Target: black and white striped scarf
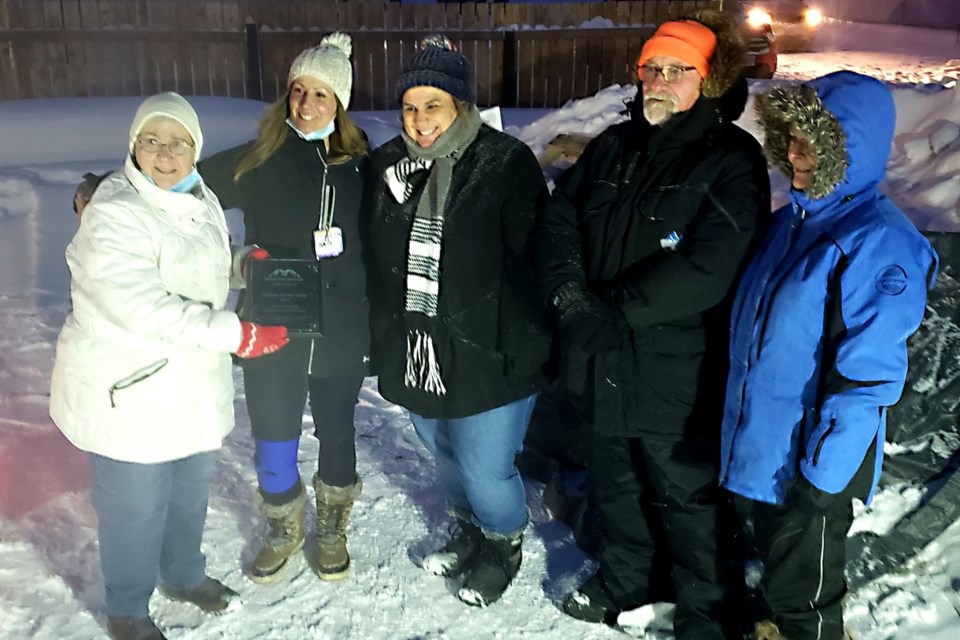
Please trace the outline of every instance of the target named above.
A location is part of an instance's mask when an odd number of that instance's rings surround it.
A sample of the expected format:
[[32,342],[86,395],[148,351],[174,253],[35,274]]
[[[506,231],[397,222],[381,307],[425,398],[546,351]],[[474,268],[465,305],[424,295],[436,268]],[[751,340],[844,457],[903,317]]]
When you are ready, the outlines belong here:
[[408,242],[405,311],[407,322],[407,363],[404,384],[443,396],[447,392],[441,376],[435,344],[430,330],[437,315],[440,291],[440,265],[443,239],[444,211],[451,182],[453,167],[466,149],[475,139],[482,123],[476,105],[470,105],[468,110],[459,114],[447,130],[429,148],[422,148],[402,130],[401,135],[407,147],[408,155],[386,170],[384,177],[395,199],[403,204],[411,197],[413,188],[410,178],[417,171],[426,170],[430,172],[418,202]]

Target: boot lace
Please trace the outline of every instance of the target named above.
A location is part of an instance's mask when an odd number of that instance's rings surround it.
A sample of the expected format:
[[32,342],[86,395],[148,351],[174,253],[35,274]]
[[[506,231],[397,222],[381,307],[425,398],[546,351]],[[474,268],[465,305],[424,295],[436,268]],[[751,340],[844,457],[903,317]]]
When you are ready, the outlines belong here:
[[300,524],[292,518],[270,518],[268,521],[269,527],[268,540],[272,546],[281,546],[298,541],[299,539]]

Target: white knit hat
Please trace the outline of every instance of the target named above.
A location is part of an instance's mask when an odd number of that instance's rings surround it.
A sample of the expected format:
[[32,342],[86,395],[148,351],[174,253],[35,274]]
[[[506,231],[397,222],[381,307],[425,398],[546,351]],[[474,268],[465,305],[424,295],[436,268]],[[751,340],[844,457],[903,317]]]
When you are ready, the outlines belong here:
[[198,116],[192,106],[179,94],[172,92],[168,92],[148,97],[138,108],[130,128],[129,151],[133,153],[134,145],[139,134],[148,121],[155,117],[167,117],[181,124],[188,132],[193,140],[195,153],[193,158],[195,164],[201,154],[203,143],[203,137]]
[[290,67],[288,75],[288,88],[297,77],[308,76],[323,81],[331,87],[342,105],[346,110],[350,101],[352,85],[352,69],[350,58],[352,51],[352,38],[343,32],[334,32],[322,38],[318,45],[304,50],[295,59]]

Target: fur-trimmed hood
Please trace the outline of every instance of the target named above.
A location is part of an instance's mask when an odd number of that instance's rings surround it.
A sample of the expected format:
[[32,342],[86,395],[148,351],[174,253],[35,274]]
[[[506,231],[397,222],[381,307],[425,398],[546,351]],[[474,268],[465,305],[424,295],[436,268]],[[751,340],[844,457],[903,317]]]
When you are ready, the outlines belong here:
[[760,126],[764,133],[764,146],[769,162],[788,177],[792,177],[792,167],[787,159],[791,128],[796,127],[809,138],[815,150],[817,161],[812,182],[805,192],[791,191],[791,197],[807,210],[817,210],[835,199],[858,193],[875,186],[883,179],[893,137],[896,116],[893,99],[888,88],[876,79],[849,71],[841,71],[826,75],[800,86],[779,87],[757,97],[755,105]]
[[716,49],[709,61],[710,71],[702,86],[702,96],[709,98],[719,98],[726,94],[743,75],[743,62],[746,49],[738,27],[727,15],[714,10],[701,10],[679,19],[692,20],[707,26],[717,37]]

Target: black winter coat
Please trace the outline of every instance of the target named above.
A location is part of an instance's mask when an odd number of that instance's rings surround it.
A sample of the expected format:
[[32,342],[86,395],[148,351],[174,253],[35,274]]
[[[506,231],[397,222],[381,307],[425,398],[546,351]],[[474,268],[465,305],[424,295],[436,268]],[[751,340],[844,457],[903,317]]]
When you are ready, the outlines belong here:
[[[313,376],[363,376],[368,374],[369,348],[369,310],[360,242],[359,210],[363,186],[362,168],[367,158],[354,158],[342,163],[328,163],[323,142],[306,142],[291,131],[282,145],[266,162],[241,176],[237,183],[232,179],[236,164],[251,142],[222,152],[200,162],[199,169],[205,182],[217,195],[224,209],[239,208],[244,212],[245,244],[256,244],[265,249],[275,258],[314,259],[313,231],[318,227],[321,197],[324,183],[334,186],[336,195],[333,223],[343,230],[344,252],[338,257],[320,259],[320,269],[323,337],[313,340],[308,369]],[[283,358],[285,349],[264,358]]]
[[752,136],[724,118],[720,101],[701,97],[689,111],[679,114],[662,127],[650,126],[639,111],[639,97],[632,120],[609,128],[590,143],[577,163],[561,177],[535,236],[543,293],[548,294],[566,281],[577,281],[616,305],[630,326],[631,341],[591,358],[563,344],[564,370],[586,376],[594,385],[597,430],[611,434],[632,435],[642,432],[681,433],[706,423],[717,430],[726,374],[726,298],[750,243],[759,217],[769,212],[769,178],[761,147]]
[[379,377],[379,391],[387,399],[427,418],[460,418],[492,409],[538,392],[548,381],[546,366],[552,345],[547,316],[537,289],[527,238],[548,193],[535,155],[521,142],[484,125],[461,159],[455,164],[444,217],[437,320],[431,329],[447,394],[441,396],[404,385],[406,361],[405,284],[408,240],[416,207],[428,175],[425,170],[414,174],[415,190],[404,205],[395,201],[384,180],[384,171],[407,154],[402,138],[396,137],[371,155],[368,194],[363,213],[371,237],[365,242],[371,302],[374,371]]

